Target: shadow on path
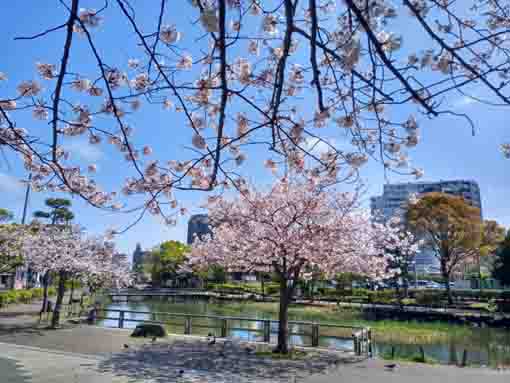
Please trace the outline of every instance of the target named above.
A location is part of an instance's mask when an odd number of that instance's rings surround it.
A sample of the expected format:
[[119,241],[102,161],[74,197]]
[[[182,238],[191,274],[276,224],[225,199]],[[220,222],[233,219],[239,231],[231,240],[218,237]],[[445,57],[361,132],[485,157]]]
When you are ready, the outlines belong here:
[[257,355],[254,350],[241,343],[228,341],[210,345],[204,341],[175,340],[171,343],[145,345],[137,349],[116,354],[100,363],[99,367],[102,372],[109,372],[119,376],[125,376],[131,379],[148,379],[158,383],[179,381],[183,382],[295,382],[315,374],[328,372],[340,363],[353,363],[359,361],[358,358],[342,356],[337,353],[324,351],[318,352],[312,352],[303,359],[293,360],[280,360]]

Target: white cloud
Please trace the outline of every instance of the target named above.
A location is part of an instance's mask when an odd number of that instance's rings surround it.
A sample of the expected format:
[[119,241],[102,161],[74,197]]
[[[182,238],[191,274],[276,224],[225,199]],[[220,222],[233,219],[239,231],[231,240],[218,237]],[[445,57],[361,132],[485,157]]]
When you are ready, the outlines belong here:
[[15,193],[21,192],[23,189],[23,185],[19,180],[19,179],[13,176],[4,173],[0,173],[0,192]]
[[304,148],[312,154],[316,156],[320,155],[320,154],[328,151],[331,147],[332,146],[334,147],[336,143],[334,139],[323,139],[321,140],[317,138],[309,138],[305,140]]
[[86,161],[96,161],[102,158],[104,154],[97,146],[92,145],[87,142],[83,140],[78,140],[70,140],[63,144],[64,149],[71,153],[71,158],[75,158]]
[[472,98],[467,96],[464,96],[454,101],[453,106],[453,108],[458,109],[463,108],[476,102],[477,101]]

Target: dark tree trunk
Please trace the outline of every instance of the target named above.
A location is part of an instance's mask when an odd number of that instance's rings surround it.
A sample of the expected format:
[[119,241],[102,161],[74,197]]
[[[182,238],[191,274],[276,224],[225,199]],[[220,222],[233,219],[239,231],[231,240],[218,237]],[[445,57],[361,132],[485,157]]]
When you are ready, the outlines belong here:
[[407,278],[403,280],[403,292],[404,298],[408,298],[409,296],[409,285],[408,280]]
[[450,275],[446,272],[443,273],[443,278],[445,282],[446,291],[449,305],[453,305],[453,299],[450,286]]
[[60,321],[60,313],[62,306],[64,296],[65,292],[65,283],[66,277],[65,272],[61,271],[59,274],[59,280],[57,297],[52,319],[51,327],[56,329],[59,325]]
[[73,302],[74,297],[75,281],[74,279],[71,279],[71,287],[69,300],[69,304],[72,304]]
[[261,293],[263,298],[265,298],[265,276],[262,272],[260,275],[261,279]]
[[43,277],[43,301],[41,310],[40,315],[40,319],[42,318],[43,314],[47,311],[48,297],[49,274],[49,271],[46,271]]
[[[451,270],[447,267],[446,262],[441,261],[441,274],[442,274],[445,285],[448,300],[448,304],[451,305],[453,304],[453,298],[451,293],[450,284]],[[447,256],[443,256],[444,259]]]
[[291,296],[291,289],[287,285],[287,280],[281,277],[280,286],[280,295],[279,316],[278,343],[274,351],[276,353],[284,354],[288,354],[288,307],[290,302]]

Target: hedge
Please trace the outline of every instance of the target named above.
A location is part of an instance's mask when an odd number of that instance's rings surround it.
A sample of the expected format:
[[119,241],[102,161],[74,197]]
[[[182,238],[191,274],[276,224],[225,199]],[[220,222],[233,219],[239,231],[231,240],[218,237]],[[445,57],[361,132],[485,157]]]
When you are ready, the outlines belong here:
[[[246,286],[241,284],[223,283],[219,283],[217,284],[209,284],[208,289],[219,292],[236,293],[241,294],[246,293],[257,294],[261,294],[261,287],[252,285],[250,286]],[[279,292],[279,284],[270,282],[264,284],[264,292],[268,295],[272,295]]]
[[[373,303],[386,304],[395,303],[399,300],[395,290],[382,290],[374,291],[366,289],[341,289],[337,290],[330,288],[319,288],[315,298],[336,300],[344,302]],[[485,303],[496,302],[499,304],[510,303],[510,291],[492,290],[457,290],[453,290],[452,294],[454,301],[461,303],[468,301]],[[408,295],[410,300],[414,301],[417,305],[433,306],[440,305],[447,300],[446,290],[418,290],[410,289]]]
[[[34,289],[18,290],[11,290],[3,292],[0,292],[0,307],[10,304],[19,303],[30,303],[34,299],[38,299],[42,298],[43,294],[43,288],[32,288]],[[53,287],[48,287],[48,295],[52,296],[56,294],[56,289]]]

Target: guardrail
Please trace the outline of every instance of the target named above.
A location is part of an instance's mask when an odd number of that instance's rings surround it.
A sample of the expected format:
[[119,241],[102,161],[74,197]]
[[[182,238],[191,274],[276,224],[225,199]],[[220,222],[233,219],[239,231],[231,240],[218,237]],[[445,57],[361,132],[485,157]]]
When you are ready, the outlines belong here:
[[[277,334],[278,320],[205,315],[197,315],[178,313],[156,312],[95,308],[89,315],[90,322],[97,324],[97,321],[110,321],[110,325],[119,328],[125,328],[128,322],[159,324],[170,327],[171,332],[180,333],[186,335],[206,335],[211,333],[220,338],[234,337],[240,332],[252,333],[257,334],[254,340],[270,344],[274,338],[271,334]],[[322,347],[321,339],[325,338],[341,340],[342,347],[328,346],[328,348],[346,351],[352,351],[359,356],[364,355],[368,357],[372,355],[372,334],[370,328],[335,324],[301,321],[288,321],[290,343],[305,347]],[[300,337],[300,339],[309,339],[309,342],[294,343],[294,337]],[[352,342],[352,347],[343,347],[347,344]]]

